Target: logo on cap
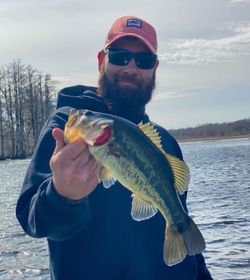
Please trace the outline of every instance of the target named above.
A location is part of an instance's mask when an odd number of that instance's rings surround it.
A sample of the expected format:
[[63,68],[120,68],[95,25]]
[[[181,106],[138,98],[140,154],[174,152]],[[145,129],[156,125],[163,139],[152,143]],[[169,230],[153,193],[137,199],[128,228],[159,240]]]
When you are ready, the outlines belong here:
[[142,21],[138,19],[128,19],[127,22],[127,27],[134,27],[141,28],[142,26]]

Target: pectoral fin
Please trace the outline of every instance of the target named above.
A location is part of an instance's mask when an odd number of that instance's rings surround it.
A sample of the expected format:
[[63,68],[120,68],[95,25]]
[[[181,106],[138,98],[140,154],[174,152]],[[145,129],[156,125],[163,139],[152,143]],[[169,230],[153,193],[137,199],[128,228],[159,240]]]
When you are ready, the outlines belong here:
[[156,214],[158,210],[151,204],[141,199],[134,194],[132,194],[132,204],[131,215],[134,220],[139,221],[148,219],[152,217]]
[[105,167],[101,167],[101,168],[98,175],[99,181],[102,182],[104,187],[107,188],[111,187],[115,182],[116,180],[111,174]]

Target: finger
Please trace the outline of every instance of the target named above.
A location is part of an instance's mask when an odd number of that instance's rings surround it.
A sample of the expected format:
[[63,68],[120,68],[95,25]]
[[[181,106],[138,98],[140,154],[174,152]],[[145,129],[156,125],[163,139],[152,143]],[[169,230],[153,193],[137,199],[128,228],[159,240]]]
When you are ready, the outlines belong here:
[[74,160],[74,164],[79,167],[84,166],[92,157],[92,156],[89,152],[87,148],[83,150]]
[[54,138],[56,142],[56,145],[54,150],[54,154],[57,154],[65,145],[64,138],[64,134],[63,130],[62,130],[59,128],[54,128],[52,131],[52,135]]
[[102,166],[98,161],[96,167],[94,171],[96,174],[98,178],[99,181],[99,175],[101,171],[102,167]]
[[96,163],[94,164],[92,170],[93,174],[92,178],[91,182],[92,180],[92,183],[96,184],[100,183],[99,173],[100,169],[100,164],[98,162],[94,162]]
[[89,182],[90,187],[91,186],[95,186],[95,187],[100,183],[97,176],[92,176]]
[[84,172],[82,171],[83,169],[86,175],[86,173],[92,176],[98,171],[96,171],[97,169],[98,164],[97,162],[91,155],[88,160],[84,163],[79,163],[82,165],[75,165],[76,171],[82,173]]
[[99,171],[99,166],[100,166],[98,162],[92,157],[88,162],[86,165],[86,166],[88,165],[89,172],[92,173],[92,177],[96,177],[97,179]]
[[[94,159],[91,159],[84,167],[80,167],[76,169],[76,173],[81,174],[82,174],[83,177],[84,175],[85,181],[87,177],[88,178],[86,182],[88,186],[95,186],[99,183],[100,183],[99,177],[97,172],[98,164]],[[85,176],[84,174],[85,172]]]
[[83,151],[87,149],[87,144],[83,141],[84,140],[80,138],[75,141],[65,146],[65,147],[62,152],[61,157],[62,157],[67,160],[73,160],[77,158]]

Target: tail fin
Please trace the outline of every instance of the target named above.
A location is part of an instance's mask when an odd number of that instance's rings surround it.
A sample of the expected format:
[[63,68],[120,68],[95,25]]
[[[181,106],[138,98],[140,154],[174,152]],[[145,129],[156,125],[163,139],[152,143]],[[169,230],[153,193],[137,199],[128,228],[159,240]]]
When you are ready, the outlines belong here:
[[181,233],[180,233],[175,229],[173,227],[170,223],[167,223],[165,235],[164,250],[164,259],[165,263],[169,266],[175,265],[183,261],[187,254],[187,253],[183,237]]
[[200,231],[197,226],[191,218],[190,219],[190,224],[187,230],[183,232],[183,236],[185,245],[187,252],[188,255],[195,255],[202,252],[205,248],[205,242],[203,237]]
[[175,265],[181,262],[185,259],[186,255],[194,255],[199,253],[205,249],[205,242],[203,237],[200,231],[191,218],[190,219],[190,224],[186,231],[182,232],[178,232],[170,223],[167,224],[165,236],[164,249],[164,259],[165,263],[169,266]]

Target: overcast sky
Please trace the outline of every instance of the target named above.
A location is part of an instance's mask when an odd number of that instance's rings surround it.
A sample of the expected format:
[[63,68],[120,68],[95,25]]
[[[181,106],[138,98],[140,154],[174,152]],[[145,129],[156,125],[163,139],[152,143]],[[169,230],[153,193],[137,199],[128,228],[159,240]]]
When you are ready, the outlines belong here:
[[51,75],[58,82],[58,89],[75,84],[96,85],[98,76],[96,55],[103,45],[109,28],[117,17],[124,15],[131,15],[141,17],[148,21],[156,28],[158,36],[160,65],[157,74],[157,87],[154,94],[154,98],[147,110],[153,120],[169,128],[179,128],[208,123],[233,121],[250,117],[250,0],[137,0],[118,1],[114,0],[41,0],[0,0],[0,65],[8,64],[19,57],[23,64],[30,64],[35,68]]

